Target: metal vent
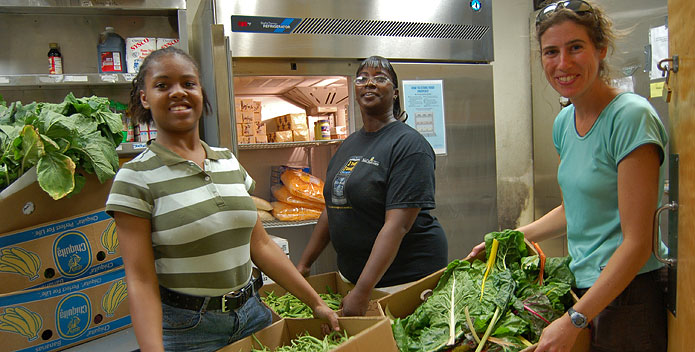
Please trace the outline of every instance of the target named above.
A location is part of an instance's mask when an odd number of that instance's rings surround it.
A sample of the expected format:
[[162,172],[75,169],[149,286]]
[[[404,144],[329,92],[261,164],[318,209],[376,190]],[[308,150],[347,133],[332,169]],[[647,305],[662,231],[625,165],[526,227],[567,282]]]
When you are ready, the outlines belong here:
[[304,18],[294,30],[292,33],[309,34],[347,35],[364,36],[420,37],[425,38],[451,39],[464,40],[481,40],[490,28],[485,26],[433,23],[390,21],[368,20],[356,20],[321,18]]

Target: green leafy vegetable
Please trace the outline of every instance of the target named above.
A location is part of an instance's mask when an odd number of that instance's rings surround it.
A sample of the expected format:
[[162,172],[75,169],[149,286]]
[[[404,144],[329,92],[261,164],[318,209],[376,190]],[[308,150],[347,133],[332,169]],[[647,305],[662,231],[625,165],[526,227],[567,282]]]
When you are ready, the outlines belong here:
[[507,230],[502,232],[493,232],[485,236],[488,264],[476,259],[472,262],[455,260],[447,266],[431,296],[409,316],[395,319],[392,324],[394,337],[401,351],[437,351],[465,345],[466,349],[494,351],[519,351],[530,345],[530,341],[537,342],[543,329],[551,322],[562,315],[571,302],[569,291],[574,282],[574,278],[568,266],[570,258],[549,258],[545,264],[544,285],[539,285],[540,260],[537,255],[529,256],[522,232]]
[[110,111],[108,99],[95,96],[78,99],[70,92],[61,104],[41,103],[33,103],[23,106],[21,102],[14,102],[8,107],[6,102],[0,96],[0,192],[30,169],[35,166],[40,187],[55,200],[79,192],[84,184],[85,179],[79,170],[95,174],[102,183],[112,178],[118,169],[118,156],[115,149],[122,139],[122,128],[121,115]]

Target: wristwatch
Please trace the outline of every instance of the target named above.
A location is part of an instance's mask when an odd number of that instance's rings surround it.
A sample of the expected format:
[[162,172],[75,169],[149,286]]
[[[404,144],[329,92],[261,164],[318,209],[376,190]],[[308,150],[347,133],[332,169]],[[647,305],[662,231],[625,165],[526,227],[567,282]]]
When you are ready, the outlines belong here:
[[588,323],[587,317],[583,314],[578,312],[572,307],[570,307],[567,312],[573,325],[576,327],[581,329],[587,327]]

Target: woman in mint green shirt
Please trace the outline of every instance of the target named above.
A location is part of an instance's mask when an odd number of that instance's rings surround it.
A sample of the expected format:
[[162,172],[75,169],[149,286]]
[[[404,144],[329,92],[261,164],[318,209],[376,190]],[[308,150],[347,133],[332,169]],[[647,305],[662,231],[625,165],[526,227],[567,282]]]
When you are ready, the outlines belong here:
[[[535,351],[569,351],[586,322],[592,324],[592,351],[666,351],[667,336],[661,264],[652,255],[652,237],[653,214],[660,203],[663,192],[665,169],[665,149],[668,139],[666,132],[654,109],[644,98],[632,93],[622,93],[607,83],[606,55],[614,40],[610,21],[596,5],[583,1],[570,0],[551,3],[538,13],[536,24],[537,39],[540,44],[541,60],[546,78],[553,88],[572,103],[558,114],[553,126],[553,140],[560,159],[558,178],[564,202],[537,220],[518,229],[530,240],[535,242],[566,235],[572,270],[575,275],[581,298],[568,312],[545,328]],[[477,246],[471,254],[475,254],[483,248]]]

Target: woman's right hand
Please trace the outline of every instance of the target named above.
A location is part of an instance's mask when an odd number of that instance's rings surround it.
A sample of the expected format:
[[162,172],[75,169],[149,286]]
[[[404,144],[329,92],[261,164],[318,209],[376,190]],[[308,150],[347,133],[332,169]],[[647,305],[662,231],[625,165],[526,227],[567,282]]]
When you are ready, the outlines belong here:
[[296,265],[296,267],[297,269],[302,276],[307,277],[310,275],[310,267],[308,267],[301,263],[300,263]]
[[463,259],[466,260],[467,260],[476,256],[485,250],[485,242],[483,242],[473,247],[473,248],[469,254]]

